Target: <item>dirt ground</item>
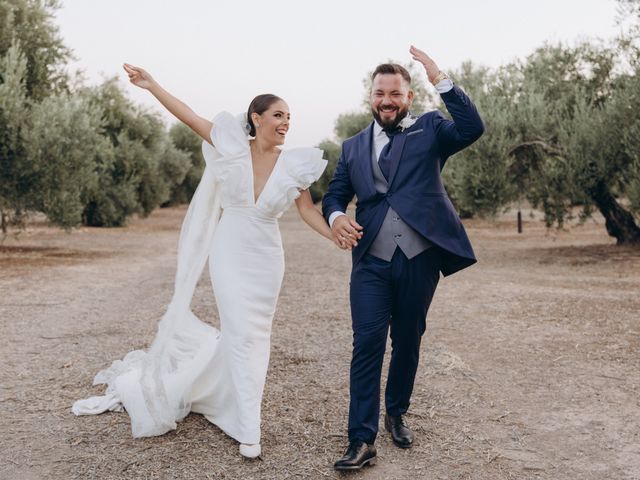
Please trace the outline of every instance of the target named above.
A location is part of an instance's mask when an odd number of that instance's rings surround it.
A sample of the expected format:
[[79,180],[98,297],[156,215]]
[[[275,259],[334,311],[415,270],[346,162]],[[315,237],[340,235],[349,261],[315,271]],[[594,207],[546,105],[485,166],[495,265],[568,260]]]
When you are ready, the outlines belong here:
[[[90,385],[94,374],[131,350],[148,346],[172,291],[177,236],[184,208],[157,210],[151,217],[118,229],[79,229],[70,234],[35,224],[17,238],[7,238],[0,249],[0,478],[5,479],[337,479],[565,479],[596,480],[640,479],[640,249],[616,248],[598,220],[564,231],[547,231],[539,221],[526,218],[524,235],[517,235],[512,213],[496,221],[469,221],[466,225],[480,263],[441,282],[428,318],[419,370],[408,420],[418,436],[413,450],[396,449],[385,431],[377,441],[379,464],[354,474],[338,475],[331,466],[345,448],[351,334],[348,301],[349,257],[309,230],[291,210],[281,221],[288,267],[273,330],[271,360],[263,406],[263,456],[252,462],[239,457],[236,443],[199,415],[189,415],[174,432],[155,438],[132,440],[126,413],[77,418],[69,410],[74,400],[104,391]],[[208,278],[203,278],[194,300],[194,310],[203,320],[218,323]]]

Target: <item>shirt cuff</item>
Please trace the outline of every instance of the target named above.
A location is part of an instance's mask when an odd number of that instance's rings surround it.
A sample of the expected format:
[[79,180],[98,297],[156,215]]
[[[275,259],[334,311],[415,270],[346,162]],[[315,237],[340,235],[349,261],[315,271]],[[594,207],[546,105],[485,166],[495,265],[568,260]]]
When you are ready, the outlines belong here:
[[342,216],[340,215],[345,215],[347,214],[341,211],[335,211],[329,215],[329,226],[332,227],[333,223],[337,217]]
[[436,88],[437,92],[441,94],[449,91],[453,88],[453,84],[452,80],[448,78],[445,78],[439,82],[435,85],[435,90]]

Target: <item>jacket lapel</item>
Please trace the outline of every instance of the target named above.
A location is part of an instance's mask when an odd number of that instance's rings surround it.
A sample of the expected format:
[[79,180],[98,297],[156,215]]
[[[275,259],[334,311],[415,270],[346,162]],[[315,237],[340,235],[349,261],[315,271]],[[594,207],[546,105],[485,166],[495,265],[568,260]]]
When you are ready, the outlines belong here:
[[389,178],[388,183],[390,188],[396,174],[405,143],[406,137],[407,136],[405,132],[397,133],[393,141],[393,145],[391,147],[391,153],[390,151],[391,159]]
[[364,178],[369,189],[374,194],[376,193],[373,175],[372,164],[372,159],[373,151],[372,146],[373,126],[373,122],[361,132],[358,144],[358,151],[356,157],[357,159]]

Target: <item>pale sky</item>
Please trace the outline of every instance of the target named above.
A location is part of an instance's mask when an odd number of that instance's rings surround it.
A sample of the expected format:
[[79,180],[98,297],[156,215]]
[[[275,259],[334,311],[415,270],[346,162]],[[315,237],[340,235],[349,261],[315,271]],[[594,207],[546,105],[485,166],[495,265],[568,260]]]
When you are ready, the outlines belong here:
[[611,39],[618,31],[615,22],[618,4],[612,0],[456,0],[353,1],[345,0],[304,1],[282,0],[276,2],[249,0],[228,1],[204,0],[63,0],[56,20],[66,44],[74,50],[77,60],[72,66],[83,70],[88,83],[97,84],[104,78],[118,75],[130,96],[137,102],[161,112],[161,107],[150,94],[129,84],[121,66],[124,61],[147,69],[158,82],[204,117],[211,118],[222,109],[237,113],[245,111],[252,98],[259,93],[273,93],[285,99],[291,108],[292,120],[285,147],[312,146],[333,135],[334,122],[339,113],[360,109],[363,93],[362,78],[379,63],[392,59],[404,62],[410,61],[409,46],[413,44],[427,52],[444,71],[458,67],[465,60],[493,67],[527,55],[546,41],[572,43],[585,38]]

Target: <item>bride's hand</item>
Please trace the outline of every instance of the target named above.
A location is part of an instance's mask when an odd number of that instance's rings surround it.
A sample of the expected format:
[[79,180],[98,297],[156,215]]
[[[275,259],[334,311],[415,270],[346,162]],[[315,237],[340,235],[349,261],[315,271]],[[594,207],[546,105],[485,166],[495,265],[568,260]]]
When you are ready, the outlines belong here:
[[148,72],[141,68],[125,63],[123,65],[124,70],[127,72],[130,82],[137,86],[144,89],[149,89],[154,83],[154,79]]

